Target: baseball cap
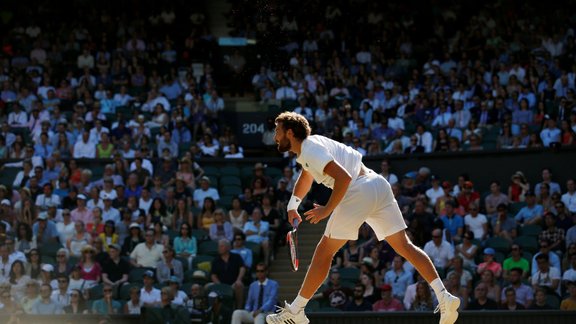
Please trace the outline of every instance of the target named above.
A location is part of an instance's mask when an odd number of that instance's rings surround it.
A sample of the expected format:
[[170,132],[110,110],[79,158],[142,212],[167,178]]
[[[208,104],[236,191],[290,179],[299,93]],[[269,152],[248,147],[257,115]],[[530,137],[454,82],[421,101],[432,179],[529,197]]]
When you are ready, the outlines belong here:
[[416,171],[412,171],[407,173],[404,175],[404,178],[411,179],[416,179],[417,177],[417,173]]
[[207,181],[209,183],[211,182],[209,177],[205,176],[202,176],[200,180],[203,181]]
[[112,248],[116,250],[120,251],[121,249],[120,245],[113,243],[115,244],[111,244],[110,243],[109,248]]
[[154,278],[154,274],[153,271],[149,270],[148,270],[144,272],[143,277],[147,277]]
[[484,254],[489,255],[495,255],[495,250],[493,248],[487,247],[489,248],[485,248],[483,252]]
[[78,196],[77,194],[77,199],[85,200],[87,199],[85,195],[83,194],[79,194]]
[[12,206],[11,205],[11,204],[10,200],[6,199],[3,199],[0,203],[2,205]]
[[168,281],[168,282],[173,283],[179,283],[180,281],[178,277],[176,276],[171,276]]
[[41,270],[44,271],[48,272],[52,272],[54,271],[54,267],[50,264],[44,264],[41,266]]
[[47,213],[45,212],[40,212],[37,218],[39,220],[47,220],[48,216],[47,218]]
[[140,229],[140,225],[137,223],[131,223],[129,227],[129,229],[137,228]]
[[392,289],[391,285],[387,284],[384,284],[380,286],[380,290],[383,291],[391,291]]
[[201,270],[195,270],[192,275],[192,278],[199,279],[206,279],[207,277],[205,272]]

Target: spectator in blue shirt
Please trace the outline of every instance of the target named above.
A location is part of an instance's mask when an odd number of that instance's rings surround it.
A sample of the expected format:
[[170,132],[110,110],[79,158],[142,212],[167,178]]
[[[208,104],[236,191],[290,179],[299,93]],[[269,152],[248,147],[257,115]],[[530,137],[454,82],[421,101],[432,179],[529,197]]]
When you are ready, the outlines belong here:
[[409,285],[413,283],[413,275],[411,272],[404,270],[404,260],[402,256],[396,255],[393,260],[392,269],[386,272],[384,278],[384,283],[388,284],[392,286],[392,293],[394,297],[403,301],[406,290]]
[[38,215],[37,220],[33,225],[33,234],[36,238],[39,245],[44,243],[55,242],[58,237],[58,232],[55,224],[52,220],[48,220],[47,212],[40,212],[39,217]]
[[244,262],[244,264],[247,269],[251,269],[253,261],[253,257],[252,250],[245,246],[245,241],[246,237],[244,233],[240,232],[234,235],[233,248],[230,252],[237,254],[241,256]]
[[461,241],[464,229],[464,221],[461,216],[454,213],[454,207],[455,207],[453,202],[447,201],[445,204],[445,215],[440,217],[444,225],[444,229],[450,233],[451,237],[451,241],[456,243]]
[[277,303],[278,288],[278,284],[276,281],[267,278],[268,272],[267,266],[263,263],[259,263],[256,267],[256,274],[257,280],[253,282],[249,287],[247,300],[244,309],[235,310],[232,316],[231,324],[240,324],[249,322],[258,323],[264,323],[266,315],[273,312]]
[[516,214],[515,219],[518,224],[523,225],[535,224],[539,224],[541,220],[543,212],[544,211],[542,205],[536,204],[536,198],[534,192],[530,191],[526,193],[525,198],[527,205],[524,207]]

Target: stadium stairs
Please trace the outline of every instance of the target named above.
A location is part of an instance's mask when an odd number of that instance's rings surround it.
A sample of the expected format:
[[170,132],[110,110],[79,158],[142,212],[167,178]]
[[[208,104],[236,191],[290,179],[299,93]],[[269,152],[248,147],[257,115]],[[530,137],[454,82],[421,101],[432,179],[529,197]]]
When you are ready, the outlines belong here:
[[298,292],[305,275],[306,271],[309,267],[314,250],[324,231],[326,222],[322,222],[319,224],[313,225],[308,222],[302,222],[299,227],[298,232],[298,245],[300,260],[299,268],[297,272],[292,271],[289,252],[287,247],[280,247],[277,252],[274,261],[271,262],[270,273],[270,278],[276,280],[279,284],[278,301],[283,304],[284,300],[291,302]]

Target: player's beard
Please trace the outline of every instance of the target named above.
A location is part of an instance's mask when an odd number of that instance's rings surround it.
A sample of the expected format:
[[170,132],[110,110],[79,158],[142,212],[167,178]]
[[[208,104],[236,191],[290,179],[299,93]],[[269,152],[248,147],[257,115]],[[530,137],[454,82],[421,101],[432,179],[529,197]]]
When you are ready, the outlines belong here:
[[280,153],[284,153],[290,150],[291,148],[291,144],[289,140],[285,138],[284,138],[277,143],[278,150]]

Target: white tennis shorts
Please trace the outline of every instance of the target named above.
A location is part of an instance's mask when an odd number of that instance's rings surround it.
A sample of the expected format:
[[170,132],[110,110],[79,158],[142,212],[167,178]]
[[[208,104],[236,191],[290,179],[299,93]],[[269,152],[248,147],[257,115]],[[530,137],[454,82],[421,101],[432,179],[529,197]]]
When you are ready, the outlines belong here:
[[347,192],[341,202],[335,209],[330,217],[325,230],[324,235],[328,237],[336,239],[357,240],[360,226],[365,222],[374,230],[378,240],[382,240],[389,236],[407,228],[401,212],[395,199],[390,185],[385,178],[371,170],[367,174],[357,178],[354,183],[350,185]]

